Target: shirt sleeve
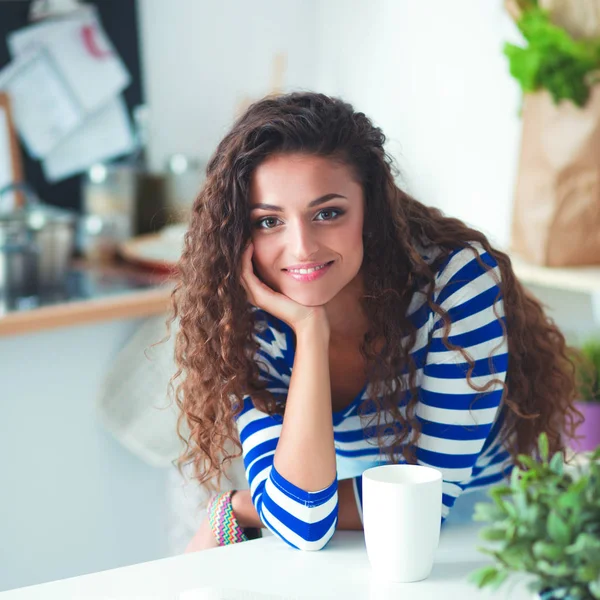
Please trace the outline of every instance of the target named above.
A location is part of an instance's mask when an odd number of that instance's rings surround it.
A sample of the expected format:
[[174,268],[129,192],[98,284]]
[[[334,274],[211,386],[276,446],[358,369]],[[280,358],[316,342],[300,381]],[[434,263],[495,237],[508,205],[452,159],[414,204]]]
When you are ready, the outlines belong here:
[[[451,322],[448,341],[453,345],[463,348],[475,364],[470,379],[477,388],[490,385],[484,392],[472,388],[467,378],[469,365],[460,350],[450,350],[443,344],[444,324],[437,314],[433,317],[432,330],[425,357],[416,413],[422,427],[416,450],[417,463],[440,470],[443,478],[442,497],[442,523],[474,474],[476,462],[487,450],[490,440],[498,433],[498,416],[508,364],[507,344],[503,329],[506,325],[503,302],[499,287],[500,275],[496,261],[482,249],[474,246],[483,262],[491,267],[491,271],[480,265],[472,251],[468,248],[455,252],[438,276],[436,301],[447,312]],[[362,522],[362,475],[353,479],[354,493],[360,517]]]
[[[237,427],[242,447],[244,465],[253,503],[262,522],[270,531],[293,547],[302,550],[321,550],[333,536],[337,522],[338,507],[337,478],[324,490],[308,492],[294,485],[275,469],[273,462],[284,419],[279,415],[271,416],[255,408],[250,396],[246,396],[241,414],[237,417]],[[267,388],[277,400],[285,400],[288,394],[290,369],[284,363],[287,339],[283,335],[267,331],[262,333],[259,340],[261,347],[257,358],[262,378],[267,384]]]
[[448,341],[452,346],[463,348],[475,367],[468,378],[469,364],[459,349],[448,349],[443,341],[444,324],[439,314],[434,317],[432,333],[425,361],[416,414],[422,427],[416,453],[418,463],[440,469],[443,478],[442,519],[446,518],[453,505],[472,477],[476,462],[485,450],[489,439],[498,432],[497,422],[507,374],[508,358],[504,304],[499,285],[500,271],[494,258],[479,246],[473,246],[482,261],[490,270],[481,265],[470,247],[455,253],[438,277],[438,293],[435,300],[448,314],[450,321]]

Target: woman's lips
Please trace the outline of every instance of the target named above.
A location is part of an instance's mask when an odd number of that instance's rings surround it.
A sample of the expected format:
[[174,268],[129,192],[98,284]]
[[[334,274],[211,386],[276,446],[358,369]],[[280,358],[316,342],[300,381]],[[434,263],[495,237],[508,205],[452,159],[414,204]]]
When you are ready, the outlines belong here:
[[311,282],[324,276],[331,266],[334,261],[328,261],[330,262],[313,264],[309,266],[302,267],[298,266],[291,267],[283,270],[285,273],[297,281],[304,282]]

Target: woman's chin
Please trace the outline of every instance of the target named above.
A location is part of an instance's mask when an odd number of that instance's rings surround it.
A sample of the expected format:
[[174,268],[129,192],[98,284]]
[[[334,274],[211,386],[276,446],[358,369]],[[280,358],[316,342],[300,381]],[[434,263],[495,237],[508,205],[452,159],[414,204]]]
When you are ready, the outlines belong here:
[[328,303],[333,297],[331,294],[320,294],[313,292],[300,293],[296,292],[284,294],[289,298],[300,305],[308,307],[313,307],[322,306]]

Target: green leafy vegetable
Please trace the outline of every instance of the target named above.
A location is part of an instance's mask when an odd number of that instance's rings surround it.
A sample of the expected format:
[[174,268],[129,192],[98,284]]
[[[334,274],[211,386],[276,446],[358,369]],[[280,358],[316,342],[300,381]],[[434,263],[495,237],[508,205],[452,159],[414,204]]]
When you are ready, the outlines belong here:
[[504,53],[509,58],[510,74],[518,80],[524,92],[532,92],[542,89],[548,90],[557,105],[561,100],[570,100],[580,107],[585,105],[589,97],[591,84],[595,81],[596,72],[600,67],[600,40],[574,40],[567,31],[551,22],[547,12],[532,3],[523,12],[517,24],[527,43],[525,48],[508,43],[504,47]]

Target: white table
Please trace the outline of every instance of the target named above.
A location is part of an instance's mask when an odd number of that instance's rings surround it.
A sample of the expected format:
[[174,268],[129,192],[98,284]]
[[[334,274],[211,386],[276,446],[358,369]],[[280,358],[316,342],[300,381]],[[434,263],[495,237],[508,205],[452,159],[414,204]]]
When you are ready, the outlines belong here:
[[[283,542],[272,536],[235,545],[150,562],[0,593],[0,600],[140,600],[144,598],[159,600],[178,600],[180,592],[210,586],[260,592],[274,598],[338,598],[346,600],[433,600],[474,600],[486,598],[520,600],[531,600],[533,596],[522,584],[507,584],[496,593],[478,589],[467,581],[468,574],[486,563],[487,557],[475,549],[482,544],[477,537],[478,525],[444,527],[432,573],[426,581],[406,584],[390,584],[378,582],[372,575],[365,549],[363,532],[338,531],[324,550],[316,552],[304,552],[292,549]],[[213,598],[199,594],[185,596],[185,600]],[[261,597],[249,593],[238,597],[248,599]]]

